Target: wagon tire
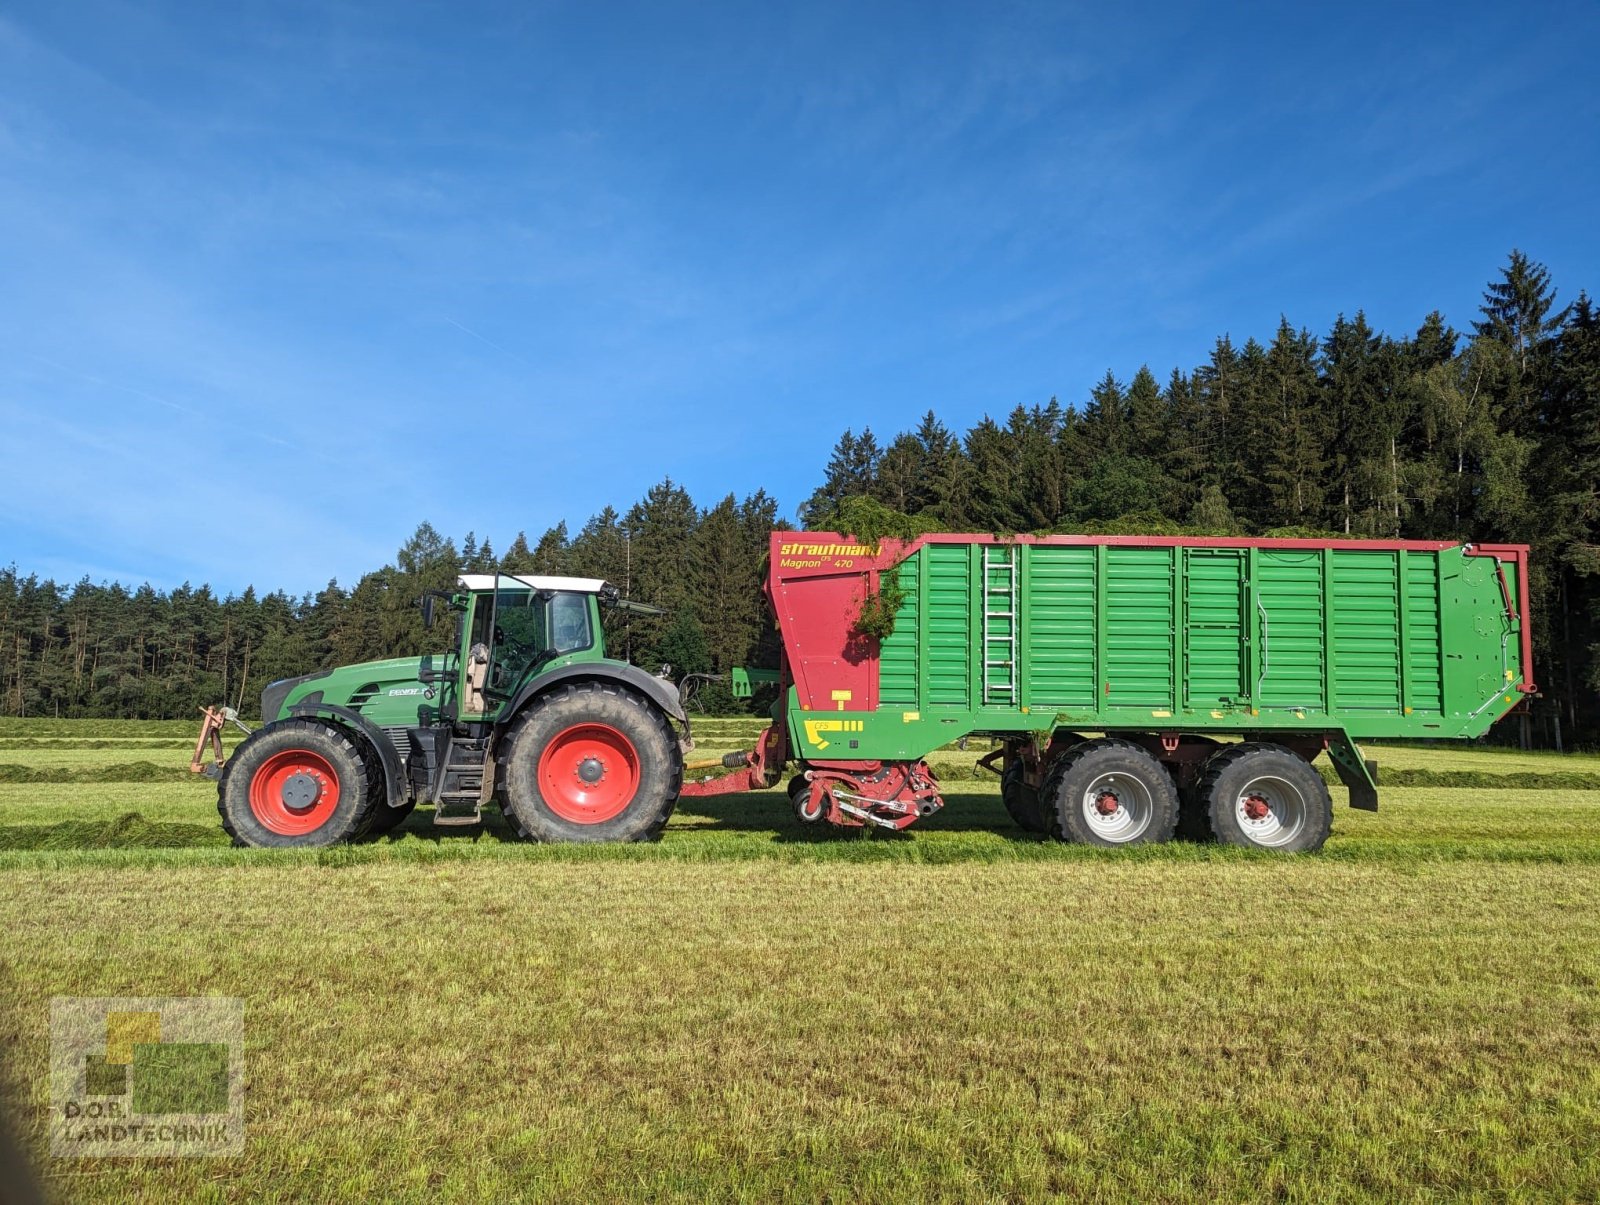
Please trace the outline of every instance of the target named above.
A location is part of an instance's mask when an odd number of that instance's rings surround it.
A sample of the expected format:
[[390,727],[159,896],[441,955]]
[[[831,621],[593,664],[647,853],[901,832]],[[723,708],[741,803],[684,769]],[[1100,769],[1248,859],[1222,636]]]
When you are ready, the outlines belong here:
[[367,767],[357,743],[337,727],[317,720],[295,719],[273,723],[248,736],[226,763],[218,789],[218,808],[223,827],[236,845],[259,847],[324,847],[362,837],[371,823],[374,797]]
[[513,724],[501,763],[505,786],[502,810],[511,828],[523,839],[555,843],[622,842],[657,840],[672,814],[681,788],[683,767],[680,748],[662,712],[643,697],[608,681],[565,685],[536,700]]
[[1252,741],[1214,756],[1206,765],[1196,792],[1206,803],[1209,821],[1217,840],[1230,845],[1288,853],[1312,852],[1321,848],[1332,831],[1332,801],[1327,785],[1313,766],[1285,747]]
[[1054,763],[1040,792],[1049,815],[1052,835],[1061,840],[1102,847],[1115,847],[1171,841],[1178,821],[1178,794],[1171,776],[1156,758],[1140,746],[1109,737],[1077,746]]
[[1014,758],[1001,774],[1001,799],[1007,813],[1016,824],[1028,833],[1045,834],[1051,830],[1041,799],[1040,791],[1026,782],[1024,765],[1020,758]]

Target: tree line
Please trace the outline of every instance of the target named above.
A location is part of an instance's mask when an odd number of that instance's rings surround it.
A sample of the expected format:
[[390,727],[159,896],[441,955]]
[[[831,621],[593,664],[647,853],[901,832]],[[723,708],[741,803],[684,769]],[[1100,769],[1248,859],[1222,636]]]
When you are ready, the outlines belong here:
[[[1269,340],[1218,338],[1206,363],[1159,378],[1142,366],[1126,382],[1109,371],[1081,403],[1018,405],[1001,421],[987,416],[958,436],[930,409],[916,426],[881,444],[870,430],[844,432],[798,517],[809,529],[831,529],[862,498],[928,528],[1001,532],[1069,530],[1435,538],[1532,544],[1536,665],[1547,712],[1559,712],[1569,735],[1600,737],[1600,318],[1586,292],[1564,306],[1546,268],[1516,251],[1485,291],[1476,320],[1458,332],[1436,311],[1404,338],[1373,330],[1361,311],[1339,317],[1322,337],[1282,319]],[[0,712],[12,715],[179,716],[220,697],[249,706],[263,682],[327,665],[420,652],[430,645],[414,604],[422,589],[447,587],[461,569],[602,576],[669,614],[617,623],[612,647],[645,667],[696,673],[774,661],[776,648],[759,589],[768,533],[786,525],[766,492],[702,507],[668,478],[623,512],[607,507],[574,534],[561,522],[530,543],[521,533],[502,555],[468,532],[459,545],[424,523],[390,563],[345,590],[333,582],[314,596],[245,593],[221,599],[205,586],[162,591],[83,581],[68,586],[0,569]]]

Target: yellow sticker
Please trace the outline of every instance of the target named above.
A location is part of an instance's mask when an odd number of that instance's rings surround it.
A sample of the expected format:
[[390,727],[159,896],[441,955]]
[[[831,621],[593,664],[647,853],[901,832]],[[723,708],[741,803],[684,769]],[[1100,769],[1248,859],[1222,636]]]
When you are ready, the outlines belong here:
[[1214,710],[1210,713],[1212,718],[1222,719],[1225,718],[1225,713],[1220,710]]
[[823,738],[822,733],[860,732],[864,730],[864,721],[858,720],[803,720],[807,742],[819,750],[824,750],[830,746],[830,742]]
[[106,1046],[105,1061],[109,1064],[131,1064],[134,1056],[134,1046],[141,1044],[159,1044],[161,1040],[161,1019],[159,1011],[140,1011],[136,1012],[111,1012],[106,1015]]
[[1170,718],[1173,713],[1169,710],[1153,710],[1151,713],[1152,717],[1157,718]]
[[850,701],[853,697],[853,691],[846,689],[842,690],[836,689],[831,692],[831,697],[833,701]]
[[904,711],[902,717],[904,723],[912,723],[920,720],[920,711]]

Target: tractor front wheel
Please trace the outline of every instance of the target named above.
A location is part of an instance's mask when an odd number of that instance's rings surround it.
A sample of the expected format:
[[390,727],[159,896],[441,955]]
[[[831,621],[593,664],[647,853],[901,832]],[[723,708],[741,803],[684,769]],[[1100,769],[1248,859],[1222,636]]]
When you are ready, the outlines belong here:
[[314,720],[292,720],[263,727],[242,743],[226,764],[219,788],[218,806],[224,828],[238,845],[265,847],[326,846],[363,836],[370,822],[374,795],[370,789],[368,772],[356,743],[336,728]]
[[664,716],[648,701],[611,683],[570,684],[536,701],[520,718],[509,737],[503,763],[505,790],[504,814],[519,837],[546,842],[621,842],[654,840],[660,835],[676,803],[682,781],[682,755]]

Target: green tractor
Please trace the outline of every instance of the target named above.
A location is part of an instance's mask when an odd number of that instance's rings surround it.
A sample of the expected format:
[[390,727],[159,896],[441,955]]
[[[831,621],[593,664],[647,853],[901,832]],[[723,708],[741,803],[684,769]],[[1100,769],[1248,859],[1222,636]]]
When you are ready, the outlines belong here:
[[614,587],[595,579],[488,574],[461,576],[456,593],[423,597],[424,624],[431,629],[440,601],[456,620],[448,652],[352,665],[272,683],[262,692],[262,723],[224,760],[219,731],[233,713],[209,708],[192,768],[217,779],[222,825],[238,844],[267,847],[328,845],[396,828],[420,801],[433,805],[435,825],[477,825],[485,804],[495,801],[520,837],[543,841],[635,841],[655,839],[666,824],[682,789],[685,750],[692,747],[687,714],[672,682],[605,655],[601,607],[655,611],[621,599]]

